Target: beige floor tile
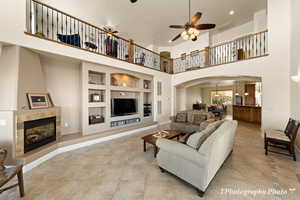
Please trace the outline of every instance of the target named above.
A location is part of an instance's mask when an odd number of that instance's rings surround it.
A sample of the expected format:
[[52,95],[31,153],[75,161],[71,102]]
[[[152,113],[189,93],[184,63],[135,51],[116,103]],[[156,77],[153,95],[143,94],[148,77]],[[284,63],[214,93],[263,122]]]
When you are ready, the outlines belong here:
[[[150,145],[146,153],[143,152],[141,137],[147,133],[138,134],[72,151],[61,154],[43,163],[29,172],[25,174],[26,200],[122,200],[175,200],[220,199],[224,200],[241,199],[279,199],[298,200],[300,195],[300,184],[296,177],[296,172],[300,174],[300,161],[294,162],[291,158],[274,154],[268,156],[264,156],[263,141],[259,127],[244,123],[239,123],[233,154],[229,158],[224,164],[215,177],[209,186],[205,194],[204,198],[200,198],[197,194],[196,190],[188,184],[176,177],[168,173],[161,173],[153,156],[153,149]],[[225,194],[221,192],[226,188],[244,191],[251,190],[249,191],[267,190],[271,188],[287,190],[287,194],[278,196],[274,195],[241,195]],[[0,195],[0,200],[16,200],[20,199],[17,187]]]

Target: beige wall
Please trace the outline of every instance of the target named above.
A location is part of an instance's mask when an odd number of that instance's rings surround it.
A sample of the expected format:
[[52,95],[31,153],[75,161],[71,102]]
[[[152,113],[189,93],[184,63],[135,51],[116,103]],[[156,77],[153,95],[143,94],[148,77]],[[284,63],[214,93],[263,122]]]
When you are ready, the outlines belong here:
[[8,152],[8,157],[6,161],[6,164],[10,164],[11,163],[13,159],[15,154],[14,155],[15,150],[14,145],[13,146],[15,140],[14,135],[15,128],[15,124],[14,111],[0,111],[0,146],[1,148],[5,148]]
[[62,130],[61,130],[63,135],[81,132],[81,92],[80,69],[80,63],[68,60],[64,60],[56,59],[53,57],[48,57],[42,56],[41,61],[44,73],[44,79],[47,89],[50,94],[54,104],[57,106],[61,107]]
[[2,51],[0,57],[0,99],[0,147],[7,149],[8,153],[8,157],[5,163],[9,164],[12,162],[14,153],[14,134],[15,128],[14,111],[17,110],[18,77],[19,63],[19,47],[13,46],[3,46]]
[[0,92],[1,96],[0,101],[0,110],[16,110],[17,108],[17,101],[18,81],[19,59],[19,47],[13,46],[4,46],[2,49],[2,53],[0,56]]
[[45,79],[44,74],[42,70],[39,54],[32,52],[32,51],[25,48],[20,48],[20,58],[19,56],[20,64],[19,71],[18,92],[18,110],[23,109],[29,109],[28,103],[27,99],[26,94],[30,92],[33,93],[43,93],[47,92],[47,90],[45,84]]
[[[291,36],[292,34],[291,59],[291,76],[296,75],[300,75],[300,59],[299,55],[300,43],[300,26],[299,22],[300,20],[300,15],[299,11],[300,7],[300,2],[296,0],[292,1],[290,2],[292,2],[291,9],[292,16],[291,21],[292,27],[292,31]],[[300,83],[291,82],[291,116],[296,119],[300,121]],[[300,132],[299,130],[298,135],[296,142],[299,150],[300,148]]]
[[180,111],[183,111],[187,109],[186,104],[186,88],[182,87],[177,87],[176,90],[176,97],[175,102],[176,100],[175,113],[176,113]]
[[194,104],[198,102],[202,101],[202,96],[204,96],[200,93],[202,93],[200,87],[198,86],[194,86],[196,87],[190,87],[186,89],[186,107],[188,110],[192,109],[193,105]]

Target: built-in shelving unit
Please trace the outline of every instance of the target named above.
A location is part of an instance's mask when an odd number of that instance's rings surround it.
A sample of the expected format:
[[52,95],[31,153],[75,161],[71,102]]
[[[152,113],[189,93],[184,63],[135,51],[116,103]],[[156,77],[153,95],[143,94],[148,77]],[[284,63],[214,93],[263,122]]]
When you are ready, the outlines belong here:
[[89,125],[95,125],[105,123],[105,107],[89,107],[88,109],[89,121]]
[[[82,63],[82,110],[82,131],[84,135],[107,131],[118,128],[122,128],[123,129],[129,126],[146,123],[153,122],[153,113],[152,109],[153,99],[153,77],[144,74],[102,66],[90,63]],[[136,107],[136,112],[120,116],[112,113],[113,99],[134,99]]]
[[105,85],[106,82],[105,77],[105,73],[98,72],[92,71],[88,71],[88,84],[93,85]]
[[152,116],[152,93],[148,92],[144,92],[143,105],[143,111],[144,117],[148,117]]

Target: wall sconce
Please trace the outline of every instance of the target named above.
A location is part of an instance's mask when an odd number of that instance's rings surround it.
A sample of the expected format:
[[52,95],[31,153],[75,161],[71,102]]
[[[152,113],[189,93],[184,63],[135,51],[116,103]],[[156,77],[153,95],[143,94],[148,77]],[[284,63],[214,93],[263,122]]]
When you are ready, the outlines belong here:
[[295,82],[300,83],[300,75],[294,75],[296,76],[291,76],[291,79]]
[[250,94],[246,92],[244,95],[247,96]]

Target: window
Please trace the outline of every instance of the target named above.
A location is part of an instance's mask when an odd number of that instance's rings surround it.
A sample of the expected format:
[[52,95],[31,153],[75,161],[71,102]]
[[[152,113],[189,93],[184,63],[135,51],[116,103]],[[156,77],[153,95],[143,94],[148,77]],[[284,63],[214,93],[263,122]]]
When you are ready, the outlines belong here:
[[220,105],[225,104],[223,105],[228,105],[232,104],[232,98],[233,94],[232,90],[223,90],[221,91],[212,91],[211,94],[211,103],[214,104]]
[[157,95],[160,96],[162,95],[162,82],[158,81],[157,84]]
[[158,114],[162,114],[162,101],[159,100],[157,103],[157,108]]

